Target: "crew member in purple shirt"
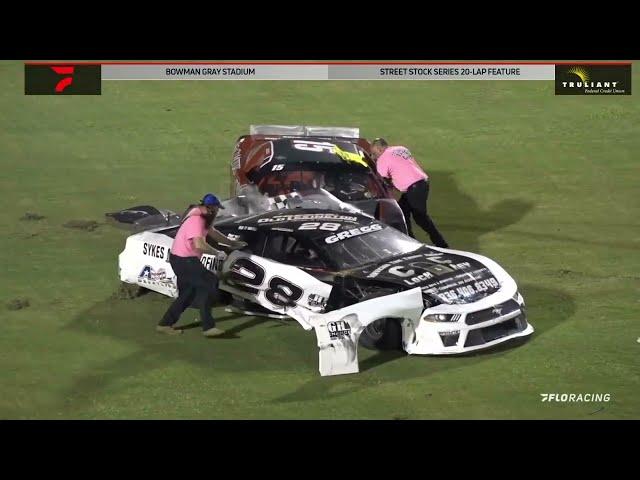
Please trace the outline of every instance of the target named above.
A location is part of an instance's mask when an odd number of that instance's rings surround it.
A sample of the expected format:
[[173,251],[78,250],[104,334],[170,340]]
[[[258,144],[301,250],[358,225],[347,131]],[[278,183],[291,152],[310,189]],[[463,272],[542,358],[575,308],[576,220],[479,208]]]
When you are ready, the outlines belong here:
[[377,171],[382,177],[391,179],[393,186],[402,193],[399,203],[405,218],[409,235],[414,238],[412,228],[411,215],[421,228],[427,232],[433,244],[438,247],[449,248],[448,244],[431,219],[427,211],[427,203],[429,191],[429,177],[421,168],[406,147],[400,146],[391,146],[382,138],[376,138],[371,145],[371,151],[372,157],[376,162]]

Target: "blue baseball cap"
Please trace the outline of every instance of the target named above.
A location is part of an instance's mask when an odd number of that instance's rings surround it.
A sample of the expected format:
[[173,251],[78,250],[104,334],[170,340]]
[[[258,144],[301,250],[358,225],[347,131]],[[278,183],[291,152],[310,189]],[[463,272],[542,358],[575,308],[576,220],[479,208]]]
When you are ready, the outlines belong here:
[[207,193],[201,200],[201,204],[207,206],[216,206],[222,209],[226,208],[222,205],[220,201],[215,195],[211,193]]

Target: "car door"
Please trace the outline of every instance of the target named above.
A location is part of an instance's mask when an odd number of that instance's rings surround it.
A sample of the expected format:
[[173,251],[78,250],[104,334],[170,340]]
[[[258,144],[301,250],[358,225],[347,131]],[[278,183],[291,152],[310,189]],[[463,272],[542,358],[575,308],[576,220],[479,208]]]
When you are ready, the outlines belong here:
[[[221,288],[258,304],[274,312],[288,315],[297,320],[306,329],[310,329],[311,325],[308,321],[310,315],[323,312],[332,289],[331,285],[320,281],[300,268],[286,262],[295,258],[286,256],[287,249],[295,246],[289,235],[269,237],[263,256],[237,251],[232,252],[223,264]],[[282,254],[276,261],[265,257],[278,251]]]

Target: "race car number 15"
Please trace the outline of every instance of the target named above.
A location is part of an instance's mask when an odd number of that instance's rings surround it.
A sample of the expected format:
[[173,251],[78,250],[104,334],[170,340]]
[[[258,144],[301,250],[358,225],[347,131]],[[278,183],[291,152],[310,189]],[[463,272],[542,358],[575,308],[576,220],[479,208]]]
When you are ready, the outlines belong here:
[[[246,292],[257,296],[261,290],[258,287],[262,286],[265,281],[266,273],[263,267],[247,258],[238,258],[230,267],[228,279],[232,282],[235,287]],[[286,307],[294,307],[303,294],[303,289],[283,278],[276,275],[270,278],[268,282],[268,287],[265,291],[265,296],[268,301],[277,306]]]

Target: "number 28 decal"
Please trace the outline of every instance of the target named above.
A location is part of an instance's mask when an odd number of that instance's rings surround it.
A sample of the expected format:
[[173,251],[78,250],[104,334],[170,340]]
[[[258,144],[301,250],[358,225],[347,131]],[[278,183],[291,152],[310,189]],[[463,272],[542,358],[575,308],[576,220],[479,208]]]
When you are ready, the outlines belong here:
[[332,231],[336,231],[340,228],[341,224],[337,223],[328,222],[324,223],[316,222],[308,222],[301,224],[298,230],[319,230]]
[[[237,288],[253,295],[258,295],[261,290],[255,287],[261,287],[265,280],[266,273],[263,267],[247,258],[239,258],[230,266],[229,279],[233,284]],[[278,276],[274,276],[269,279],[268,288],[265,292],[265,296],[269,302],[275,305],[283,307],[294,307],[303,294],[303,289],[283,278]]]

